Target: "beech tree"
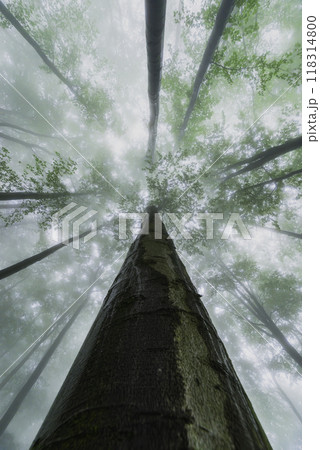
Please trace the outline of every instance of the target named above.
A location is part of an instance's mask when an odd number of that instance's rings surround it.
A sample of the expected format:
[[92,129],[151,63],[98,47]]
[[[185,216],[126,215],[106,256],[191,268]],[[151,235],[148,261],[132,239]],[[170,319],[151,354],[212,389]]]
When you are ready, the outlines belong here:
[[215,53],[228,19],[235,5],[235,0],[223,0],[217,13],[215,24],[210,36],[194,82],[192,95],[185,115],[180,130],[179,138],[182,139],[183,137],[189,120],[196,102],[202,82]]
[[[71,438],[73,446],[118,447],[163,448],[167,446],[189,448],[236,447],[241,435],[241,447],[266,449],[270,446],[235,373],[230,360],[192,283],[163,226],[161,239],[156,238],[154,208],[150,208],[150,221],[143,226],[149,226],[149,233],[138,237],[131,247],[125,261],[108,294],[100,312],[60,392],[31,448],[42,448]],[[201,398],[207,398],[210,403],[202,402]],[[138,274],[138,284],[134,274]]]
[[70,90],[77,98],[77,93],[75,88],[69,80],[65,77],[62,74],[59,70],[49,59],[45,54],[41,48],[33,38],[29,34],[23,27],[19,22],[11,13],[1,0],[0,5],[0,11],[4,16],[17,30],[28,42],[35,50],[41,58],[45,63],[52,71]]
[[287,153],[297,149],[301,148],[302,144],[302,138],[300,135],[299,137],[291,140],[285,143],[275,147],[268,149],[253,156],[245,159],[226,167],[224,170],[224,172],[239,166],[246,166],[234,172],[224,178],[223,181],[224,182],[234,177],[250,171],[255,169],[264,165],[268,162]]
[[[84,108],[88,115],[100,120],[102,120],[103,116],[110,104],[109,99],[102,89],[93,89],[89,82],[82,80],[79,86],[72,80],[65,76],[52,60],[46,54],[43,48],[39,44],[31,35],[28,30],[30,27],[28,20],[32,19],[32,15],[35,11],[35,6],[31,5],[28,9],[18,3],[12,5],[26,22],[26,27],[21,23],[1,1],[0,4],[0,12],[6,20],[0,25],[7,27],[8,23],[15,28],[32,47],[52,73],[56,75],[61,82],[66,85],[74,97]],[[44,44],[48,47],[54,47],[54,42],[48,42],[48,32],[44,35],[38,34],[38,36],[44,40]],[[68,5],[65,14],[74,14],[76,10]],[[89,38],[89,34],[92,34],[92,28],[86,27],[88,32],[87,37],[87,43]],[[49,41],[55,37],[50,36]],[[55,12],[61,13],[61,9]],[[57,58],[56,54],[51,55]],[[86,8],[82,8],[83,13]],[[100,97],[98,102],[96,97]]]
[[148,153],[150,153],[151,162],[154,163],[155,159],[155,151],[159,111],[159,96],[161,80],[162,61],[163,55],[164,32],[166,7],[166,0],[162,0],[155,4],[151,1],[146,0],[145,4],[146,10],[146,37],[148,60],[148,90],[150,113],[148,148]]
[[80,240],[92,232],[89,230],[82,233],[78,236],[73,236],[62,242],[55,245],[32,256],[1,270],[0,271],[0,279],[2,279],[15,274],[24,269],[47,257],[62,248],[76,240]]
[[[281,330],[277,325],[262,303],[252,289],[243,283],[221,259],[218,259],[218,263],[221,267],[223,271],[222,277],[225,277],[225,289],[229,290],[254,318],[254,322],[249,320],[249,323],[253,323],[256,328],[264,334],[276,340],[287,354],[302,368],[302,356],[290,343]],[[217,277],[215,281],[215,285],[221,285],[221,280]]]
[[[222,260],[227,258],[223,253],[219,255],[215,253],[215,263],[214,268],[207,275],[211,283],[216,287],[217,291],[227,295],[234,307],[231,311],[240,319],[242,324],[251,335],[252,330],[257,338],[264,338],[268,341],[275,341],[280,345],[282,357],[287,361],[292,359],[299,368],[302,364],[301,349],[301,342],[297,339],[298,331],[292,329],[290,323],[299,314],[300,296],[298,281],[291,275],[284,276],[273,270],[261,270],[253,260],[248,258],[244,259],[241,255],[233,256],[233,264],[227,264]],[[278,302],[280,297],[283,303]]]
[[[0,448],[61,446],[100,447],[110,443],[110,447],[169,448],[268,448],[300,450],[301,305],[300,290],[301,213],[300,22],[300,5],[294,0],[289,8],[278,0],[148,1],[144,4],[119,0],[106,5],[102,0],[86,1],[13,0],[0,7],[0,30],[3,46],[0,104],[2,150],[0,156],[0,205],[2,264],[0,270],[0,336],[1,350],[0,372],[2,432]],[[53,216],[71,202],[99,212],[96,219],[104,231],[76,250],[58,243],[52,247],[49,232]],[[127,240],[119,236],[121,214],[143,213],[153,203],[165,222],[162,239],[154,239],[152,225],[150,234],[139,235],[125,255],[138,226],[133,216],[127,220]],[[61,352],[45,354],[44,339],[52,338],[67,316],[62,311],[84,297],[91,302],[61,344]],[[90,228],[89,220],[78,233],[84,238]],[[81,345],[82,349],[66,376]]]

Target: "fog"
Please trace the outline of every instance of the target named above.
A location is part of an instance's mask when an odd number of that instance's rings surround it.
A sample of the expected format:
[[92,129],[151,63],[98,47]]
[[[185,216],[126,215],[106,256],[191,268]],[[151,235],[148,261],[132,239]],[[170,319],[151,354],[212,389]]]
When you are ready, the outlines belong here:
[[[268,329],[250,311],[243,300],[246,289],[255,295],[296,352],[301,353],[301,239],[278,231],[301,235],[301,188],[299,175],[253,188],[258,183],[269,181],[301,168],[301,153],[299,148],[265,162],[258,168],[225,181],[226,167],[301,135],[299,68],[301,3],[295,1],[263,0],[237,3],[204,81],[183,141],[179,142],[178,135],[191,93],[193,84],[220,2],[202,0],[175,0],[167,4],[156,157],[154,166],[146,159],[149,121],[148,78],[144,3],[136,0],[82,1],[15,0],[5,4],[59,69],[81,92],[82,104],[46,65],[32,47],[14,27],[1,17],[0,137],[2,149],[0,167],[1,192],[81,192],[85,194],[54,199],[0,200],[1,270],[57,244],[53,230],[53,215],[72,202],[97,214],[80,225],[80,232],[87,231],[96,219],[98,233],[87,242],[80,241],[79,250],[69,244],[39,261],[1,280],[0,326],[0,383],[17,365],[26,351],[78,298],[87,299],[84,307],[0,438],[0,449],[26,449],[31,445],[87,334],[136,234],[128,231],[128,239],[119,239],[119,213],[142,213],[149,202],[158,204],[169,233],[174,233],[177,250],[210,315],[273,448],[293,450],[301,448],[301,370]],[[58,332],[58,328],[32,354],[2,389],[0,414],[4,414],[26,379],[33,371]],[[214,221],[212,239],[206,239],[205,220],[195,220],[196,213],[223,213],[223,219]],[[190,215],[185,225],[193,238],[185,239],[167,214]],[[232,212],[239,217],[227,239],[221,239]],[[248,231],[250,238],[244,238],[239,222]],[[128,229],[140,223],[128,220]],[[74,166],[66,169],[69,157]]]

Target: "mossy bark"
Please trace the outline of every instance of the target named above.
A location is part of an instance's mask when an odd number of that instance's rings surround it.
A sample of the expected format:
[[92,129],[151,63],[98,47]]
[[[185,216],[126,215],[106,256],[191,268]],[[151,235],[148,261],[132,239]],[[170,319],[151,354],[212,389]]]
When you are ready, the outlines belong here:
[[175,449],[253,449],[271,449],[270,445],[234,370],[233,366],[200,298],[175,250],[174,245],[164,230],[162,239],[155,239],[152,224],[149,234],[139,236],[132,245],[124,263],[107,296],[101,310],[33,444],[32,449]]

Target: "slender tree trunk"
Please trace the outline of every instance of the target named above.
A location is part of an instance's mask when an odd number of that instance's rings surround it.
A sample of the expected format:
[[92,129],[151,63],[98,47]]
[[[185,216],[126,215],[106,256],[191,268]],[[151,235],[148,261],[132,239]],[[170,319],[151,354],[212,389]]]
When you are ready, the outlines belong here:
[[96,195],[97,193],[93,191],[88,191],[86,192],[53,192],[55,193],[49,192],[0,192],[0,201],[24,200],[29,199],[55,199],[65,197],[70,197],[83,196],[92,195],[92,194]]
[[274,339],[278,341],[278,342],[289,356],[298,364],[301,369],[302,365],[302,356],[290,343],[282,332],[269,316],[265,324],[268,329],[271,333]]
[[39,341],[31,348],[29,352],[28,352],[20,359],[19,363],[12,368],[13,369],[9,371],[6,376],[3,376],[0,380],[0,389],[2,389],[12,378],[19,370],[24,364],[35,352],[44,341],[51,335],[55,328],[57,324],[56,322],[54,327],[53,327],[39,339]]
[[194,82],[193,89],[189,104],[182,124],[180,128],[179,140],[183,139],[188,123],[197,100],[202,82],[209,67],[212,62],[214,54],[218,46],[229,17],[235,5],[235,0],[222,0],[220,7],[218,11],[214,27],[209,38],[207,45]]
[[[4,289],[1,289],[0,293],[1,299],[2,301],[5,294],[13,289],[21,283],[25,281],[27,277],[24,277],[8,287]],[[0,356],[1,359],[2,355],[2,353]]]
[[0,126],[2,127],[6,127],[21,131],[35,136],[48,138],[55,139],[60,139],[59,137],[35,132],[33,131],[17,125],[12,124],[8,122],[0,122]]
[[4,210],[17,209],[25,208],[25,204],[22,202],[18,204],[1,204],[0,202],[0,210]]
[[65,241],[55,245],[47,249],[21,261],[17,263],[5,268],[0,271],[0,280],[15,274],[24,269],[32,265],[41,260],[54,253],[58,250],[64,247],[68,244],[73,242],[76,239],[80,239],[92,232],[89,230],[85,232],[76,237],[72,237]]
[[302,423],[302,419],[301,415],[291,400],[286,393],[281,387],[278,383],[274,376],[273,378],[274,380],[274,381],[281,396],[289,406],[300,422]]
[[38,54],[43,61],[50,69],[69,89],[81,103],[83,103],[77,89],[73,86],[72,82],[65,77],[54,64],[45,54],[39,45],[30,35],[27,31],[6,7],[1,0],[0,3],[0,11],[4,16],[13,26],[24,38],[33,48]]
[[28,148],[35,149],[35,148],[46,152],[48,153],[48,150],[45,148],[37,144],[27,142],[18,138],[8,135],[4,133],[0,132],[0,138],[6,139],[6,140],[17,143],[23,146]]
[[286,235],[292,237],[300,239],[302,239],[302,233],[297,233],[284,230],[280,230],[275,228],[260,226],[262,227],[257,227],[259,228],[270,231],[280,234]]
[[[228,273],[228,277],[235,283],[235,291],[230,291],[231,294],[235,296],[246,309],[261,322],[263,332],[277,341],[288,355],[297,363],[300,368],[302,367],[302,355],[293,347],[262,305],[256,295],[237,277],[234,274],[223,261],[219,258],[218,262],[223,269]],[[242,291],[236,288],[238,284]],[[258,324],[259,328],[260,330],[260,324]],[[251,324],[250,320],[248,320]]]
[[124,263],[109,292],[98,316],[72,367],[31,448],[36,449],[60,448],[151,449],[155,450],[172,449],[271,449],[268,441],[236,374],[224,347],[171,241],[163,227],[163,236],[160,240],[155,237],[153,220],[150,221],[150,234],[140,235],[132,245]]
[[299,137],[291,140],[279,146],[271,148],[254,156],[250,158],[245,159],[227,167],[228,168],[223,169],[223,173],[239,165],[247,164],[245,167],[229,175],[222,180],[221,183],[225,182],[230,179],[242,174],[249,172],[262,166],[268,162],[280,156],[297,149],[301,148],[302,142],[301,135]]
[[150,113],[149,129],[148,150],[147,156],[151,158],[151,162],[154,163],[158,121],[159,113],[159,95],[161,82],[161,78],[163,54],[164,30],[165,26],[166,6],[166,0],[145,0],[146,33],[148,68],[148,90]]
[[285,336],[266,311],[262,305],[258,300],[252,293],[248,292],[248,294],[251,298],[249,301],[248,297],[243,303],[248,309],[261,323],[266,329],[271,334],[267,333],[267,334],[278,342],[286,353],[297,363],[300,368],[302,367],[302,356],[290,343]]
[[262,159],[270,157],[273,159],[286,153],[297,149],[302,147],[302,136],[297,137],[289,140],[282,144],[270,148],[254,155],[252,157],[246,158],[235,163],[230,165],[223,169],[223,173],[224,172],[242,165],[246,164]]
[[[276,183],[300,174],[302,173],[302,169],[297,169],[299,170],[292,171],[288,173],[278,177],[274,178],[273,179],[258,183],[253,185],[247,186],[236,191],[236,193],[238,193],[247,190],[251,190],[258,187],[262,187],[269,184]],[[226,181],[226,180],[227,179],[223,180]]]
[[[3,351],[0,355],[0,359],[4,356],[11,352],[15,347],[15,346],[26,336],[22,334],[28,329],[33,328],[33,326],[42,313],[43,312],[39,312],[30,322],[26,323],[25,322],[23,328],[22,326],[22,331],[16,338],[12,344]],[[0,383],[0,389],[1,389],[3,381],[3,379]]]
[[183,9],[183,0],[179,0],[179,5],[178,9],[179,21],[176,25],[175,40],[174,48],[176,53],[178,53],[180,45],[181,35],[181,25],[180,14],[182,13]]
[[250,298],[249,298],[244,295],[240,296],[236,295],[236,296],[240,301],[248,310],[252,314],[260,321],[260,324],[255,324],[263,333],[277,341],[285,352],[289,356],[297,363],[300,368],[302,367],[302,355],[293,347],[279,328],[271,318],[262,305],[257,299],[256,297],[249,293],[247,294]]
[[[251,92],[252,108],[252,122],[256,122],[255,103],[255,97],[256,91],[253,80],[249,77],[249,83]],[[240,23],[240,26],[242,38],[242,42],[245,55],[248,60],[247,42],[246,44],[246,42],[244,29],[242,23]],[[241,15],[243,11],[243,7],[240,7],[240,13]]]
[[53,342],[52,342],[44,355],[32,373],[23,385],[16,396],[3,416],[0,421],[0,436],[1,436],[17,412],[21,404],[47,365],[50,359],[62,340],[64,336],[70,328],[73,323],[78,316],[84,306],[85,302],[83,301],[78,307],[72,316],[69,320],[65,325]]

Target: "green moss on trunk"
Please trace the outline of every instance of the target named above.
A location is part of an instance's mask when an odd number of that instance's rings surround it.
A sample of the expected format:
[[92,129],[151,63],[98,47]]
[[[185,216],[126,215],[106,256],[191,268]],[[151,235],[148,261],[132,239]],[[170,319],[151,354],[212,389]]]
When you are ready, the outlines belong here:
[[32,447],[36,449],[89,449],[93,448],[116,449],[244,449],[270,449],[269,444],[237,377],[223,345],[186,271],[165,231],[162,239],[155,239],[152,225],[149,234],[139,236],[132,245],[124,263],[107,296],[103,306]]

